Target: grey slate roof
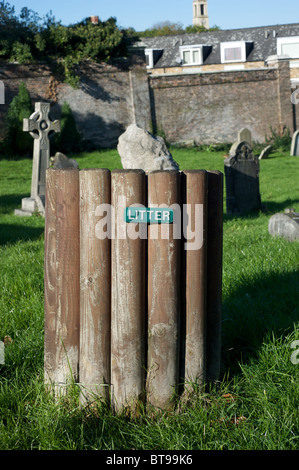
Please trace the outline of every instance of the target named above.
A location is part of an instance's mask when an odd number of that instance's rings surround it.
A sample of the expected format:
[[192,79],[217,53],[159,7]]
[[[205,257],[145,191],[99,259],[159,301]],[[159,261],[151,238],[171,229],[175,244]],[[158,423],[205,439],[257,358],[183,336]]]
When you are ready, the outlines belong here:
[[158,61],[155,63],[154,68],[178,66],[180,59],[179,47],[190,45],[207,45],[212,46],[211,52],[204,61],[204,65],[209,64],[217,64],[221,63],[220,54],[220,43],[232,41],[243,41],[254,42],[253,47],[247,58],[248,62],[262,61],[273,55],[277,55],[277,38],[282,37],[295,36],[299,36],[299,24],[288,24],[284,25],[277,25],[228,30],[210,31],[199,33],[143,38],[137,45],[152,49],[159,49],[163,51]]

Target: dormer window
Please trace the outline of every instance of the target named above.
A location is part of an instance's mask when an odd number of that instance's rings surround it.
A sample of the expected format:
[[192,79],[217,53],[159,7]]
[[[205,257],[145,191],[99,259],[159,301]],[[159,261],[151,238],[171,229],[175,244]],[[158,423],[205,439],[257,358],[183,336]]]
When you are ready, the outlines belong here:
[[145,50],[146,66],[148,69],[153,68],[156,63],[160,58],[163,52],[163,50],[161,49],[151,49],[147,48]]
[[229,42],[221,43],[221,63],[247,62],[247,57],[253,46],[253,42],[239,41]]
[[289,37],[277,38],[277,54],[280,55],[286,55],[290,57],[291,58],[299,58],[299,36],[293,36]]
[[181,60],[183,65],[202,65],[205,59],[209,53],[211,49],[211,47],[210,46],[202,45],[194,45],[190,46],[185,45],[187,46],[181,46],[180,49]]
[[190,48],[182,50],[182,60],[184,65],[190,65],[201,64],[202,62],[202,53],[201,48]]

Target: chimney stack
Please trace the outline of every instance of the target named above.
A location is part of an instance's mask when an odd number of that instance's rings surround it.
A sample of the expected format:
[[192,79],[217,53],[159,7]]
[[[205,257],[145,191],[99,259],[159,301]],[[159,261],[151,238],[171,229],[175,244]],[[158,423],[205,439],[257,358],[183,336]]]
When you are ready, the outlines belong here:
[[97,16],[91,16],[90,19],[91,19],[91,23],[96,25],[99,24],[99,17]]

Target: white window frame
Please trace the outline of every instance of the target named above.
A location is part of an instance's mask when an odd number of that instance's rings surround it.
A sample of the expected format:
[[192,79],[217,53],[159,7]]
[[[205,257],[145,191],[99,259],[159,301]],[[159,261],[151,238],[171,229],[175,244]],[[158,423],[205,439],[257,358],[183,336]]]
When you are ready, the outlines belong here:
[[[299,36],[291,36],[287,37],[277,38],[277,54],[280,55],[284,55],[282,52],[282,46],[288,44],[290,44],[299,43]],[[299,58],[299,52],[298,50],[298,54],[294,56],[290,56],[290,58],[295,58],[293,59]]]
[[[203,63],[203,45],[186,45],[184,46],[180,46],[180,53],[182,64],[185,67],[197,65],[202,65]],[[184,63],[184,52],[190,52],[190,55],[191,59],[190,63]],[[196,50],[199,54],[199,61],[193,61],[193,52],[195,52]]]
[[[246,56],[246,41],[233,41],[229,42],[225,42],[221,43],[221,47],[220,51],[221,55],[221,63],[229,63],[246,62],[247,57]],[[232,49],[235,48],[241,48],[241,59],[233,60],[226,60],[225,57],[225,53],[226,49]]]
[[148,70],[149,69],[154,68],[155,63],[154,62],[154,52],[158,51],[161,52],[161,49],[149,48],[147,48],[144,50],[145,56],[146,54],[149,58],[149,65],[146,66]]
[[153,49],[145,49],[145,55],[148,56],[149,60],[149,64],[145,66],[148,68],[153,68],[154,64],[153,63]]

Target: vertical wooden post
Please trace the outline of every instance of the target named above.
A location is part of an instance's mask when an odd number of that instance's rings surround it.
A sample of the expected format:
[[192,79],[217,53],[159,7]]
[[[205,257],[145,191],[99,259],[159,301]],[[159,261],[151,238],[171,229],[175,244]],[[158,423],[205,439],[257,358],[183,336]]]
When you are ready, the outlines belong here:
[[105,169],[80,170],[80,349],[79,370],[82,401],[87,400],[96,394],[108,401],[110,390],[110,338],[111,330],[110,325],[111,315],[110,311],[111,269],[110,257],[111,249],[111,241],[109,237],[109,229],[104,233],[96,234],[97,224],[99,220],[99,215],[104,216],[108,225],[110,221],[109,207],[111,200],[111,190],[110,171]]
[[[141,170],[114,170],[111,175],[112,195],[111,199],[114,210],[114,220],[112,244],[112,292],[111,315],[111,365],[112,403],[115,411],[120,411],[125,408],[133,413],[144,398],[145,382],[145,276],[145,240],[139,237],[133,239],[132,232],[143,230],[147,226],[140,227],[136,224],[126,224],[124,218],[124,209],[133,204],[146,205],[145,180],[145,173]],[[132,233],[128,237],[128,229]]]
[[208,171],[208,223],[207,280],[207,381],[212,382],[219,380],[220,371],[221,351],[222,291],[222,260],[223,238],[223,174],[219,171]]
[[79,342],[79,277],[80,265],[79,242],[79,171],[75,169],[67,169],[61,170],[47,169],[45,224],[45,381],[59,386],[62,393],[66,392],[66,385],[73,381],[77,381],[78,377]]
[[[194,233],[194,239],[186,242],[184,247],[185,269],[185,339],[185,344],[182,353],[184,356],[184,375],[186,391],[192,391],[192,386],[190,382],[197,383],[203,385],[205,380],[206,362],[206,284],[207,224],[207,175],[206,171],[198,170],[191,170],[183,172],[184,184],[184,215],[187,215],[188,221],[184,216],[184,231],[186,231],[186,221],[188,224],[188,231],[192,231],[192,236]],[[191,234],[184,233],[185,238],[190,238]]]
[[[179,361],[180,282],[180,254],[181,240],[174,237],[175,225],[169,225],[169,237],[163,240],[162,231],[166,229],[162,224],[158,226],[150,224],[148,231],[148,327],[147,402],[156,407],[166,409],[172,406],[172,399],[178,387]],[[176,171],[159,171],[148,174],[148,206],[161,205],[168,207],[174,204],[180,204],[180,174]]]

